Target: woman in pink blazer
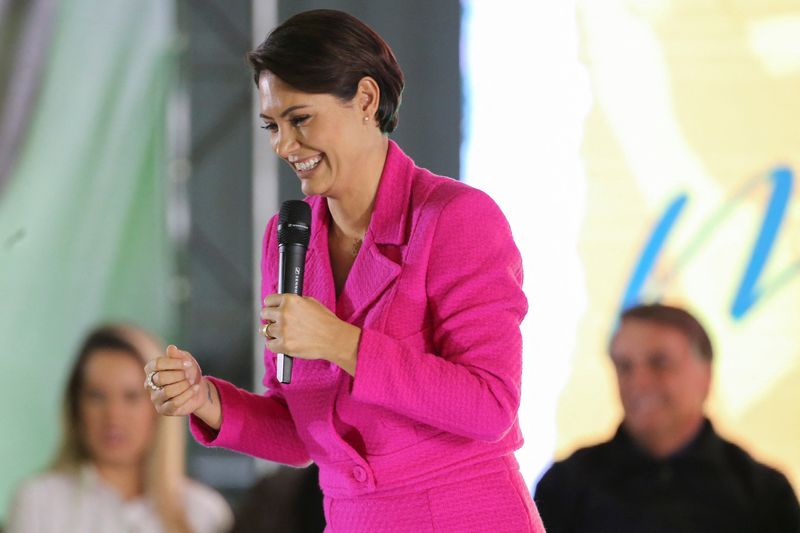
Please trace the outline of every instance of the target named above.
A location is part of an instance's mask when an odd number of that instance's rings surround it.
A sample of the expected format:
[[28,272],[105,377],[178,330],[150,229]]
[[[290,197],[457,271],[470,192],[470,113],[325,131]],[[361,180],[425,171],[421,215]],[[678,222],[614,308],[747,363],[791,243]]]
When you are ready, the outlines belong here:
[[[192,432],[200,442],[296,466],[318,464],[329,532],[505,532],[544,531],[513,454],[523,443],[517,419],[520,394],[522,344],[519,326],[528,308],[522,285],[522,263],[503,213],[485,193],[418,167],[387,137],[396,125],[403,76],[390,49],[376,33],[354,17],[338,11],[318,10],[295,15],[273,31],[249,56],[260,98],[260,111],[273,148],[296,172],[313,213],[302,297],[277,293],[277,216],[267,224],[262,252],[262,319],[265,325],[265,395],[257,395],[202,373],[191,355],[170,345],[166,356],[147,366],[152,398],[160,414],[191,415]],[[276,352],[295,356],[291,385],[276,381]]]

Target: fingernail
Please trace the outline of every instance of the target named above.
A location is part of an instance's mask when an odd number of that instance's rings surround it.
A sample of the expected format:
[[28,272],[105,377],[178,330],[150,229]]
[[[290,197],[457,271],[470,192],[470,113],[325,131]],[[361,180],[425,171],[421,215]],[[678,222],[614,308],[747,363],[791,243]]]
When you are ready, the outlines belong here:
[[184,368],[188,368],[191,367],[191,362],[187,361],[183,361],[183,363],[182,363]]

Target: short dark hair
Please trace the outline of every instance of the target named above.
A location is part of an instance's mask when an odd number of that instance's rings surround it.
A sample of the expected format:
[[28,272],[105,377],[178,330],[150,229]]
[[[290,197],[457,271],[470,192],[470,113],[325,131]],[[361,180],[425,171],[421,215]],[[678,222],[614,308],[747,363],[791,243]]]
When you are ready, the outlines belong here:
[[390,47],[377,33],[354,16],[335,10],[321,9],[303,12],[293,16],[274,29],[258,47],[247,54],[247,59],[253,70],[256,85],[262,71],[268,70],[294,89],[313,94],[331,94],[344,101],[349,101],[355,96],[359,81],[366,76],[374,78],[380,90],[380,101],[376,116],[381,132],[390,133],[396,128],[404,81],[403,74]]
[[625,310],[620,317],[620,325],[626,320],[643,320],[674,328],[681,332],[704,360],[711,362],[713,358],[713,348],[708,334],[697,318],[684,309],[672,306],[660,304],[640,304]]

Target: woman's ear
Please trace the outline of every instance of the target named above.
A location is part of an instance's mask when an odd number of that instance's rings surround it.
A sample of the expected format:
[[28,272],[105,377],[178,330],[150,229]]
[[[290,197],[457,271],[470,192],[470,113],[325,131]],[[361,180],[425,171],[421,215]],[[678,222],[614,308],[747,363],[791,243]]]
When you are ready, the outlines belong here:
[[364,76],[359,82],[356,94],[356,101],[361,112],[367,117],[374,118],[377,112],[380,100],[380,89],[376,81],[371,76]]

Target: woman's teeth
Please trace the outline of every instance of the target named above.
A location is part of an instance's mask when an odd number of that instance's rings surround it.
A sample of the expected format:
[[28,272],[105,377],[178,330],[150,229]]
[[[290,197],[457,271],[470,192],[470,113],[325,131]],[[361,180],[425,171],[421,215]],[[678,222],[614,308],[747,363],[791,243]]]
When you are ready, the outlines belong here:
[[303,162],[295,163],[294,164],[295,169],[301,171],[307,171],[312,169],[316,167],[322,159],[321,156],[317,156],[312,159]]

